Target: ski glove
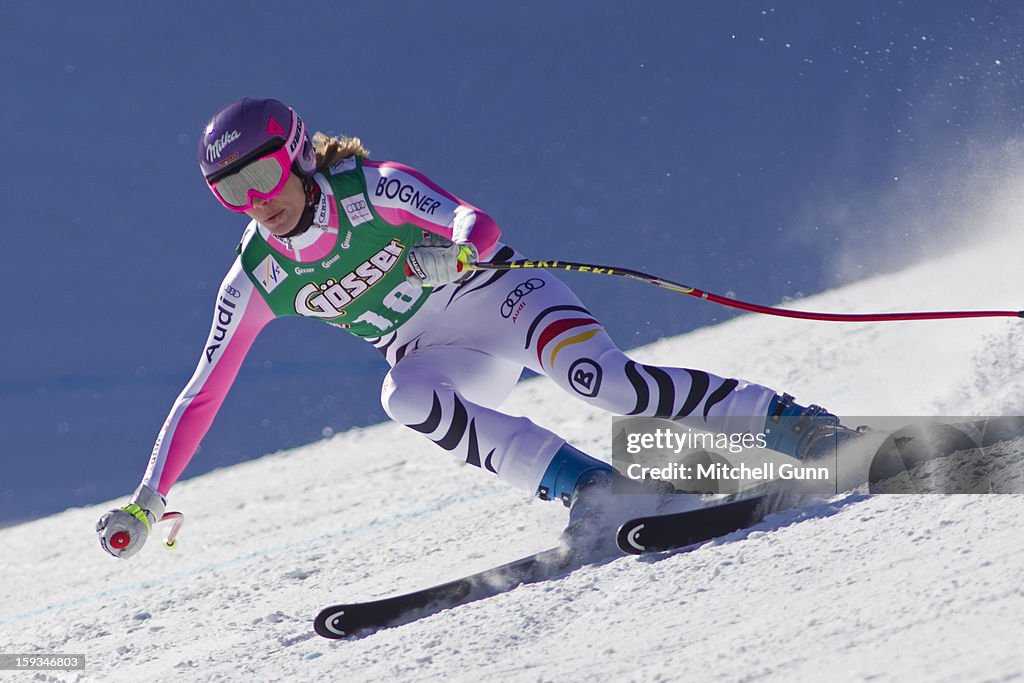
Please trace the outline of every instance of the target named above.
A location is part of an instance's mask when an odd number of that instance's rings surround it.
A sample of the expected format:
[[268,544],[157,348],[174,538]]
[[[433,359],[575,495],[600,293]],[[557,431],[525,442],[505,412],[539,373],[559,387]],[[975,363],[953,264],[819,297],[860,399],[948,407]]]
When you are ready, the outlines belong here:
[[166,504],[164,498],[156,491],[143,485],[135,493],[128,505],[104,514],[97,522],[96,529],[101,547],[112,556],[126,559],[136,554],[143,546],[153,525],[162,518]]
[[465,266],[474,263],[478,257],[476,247],[471,243],[455,243],[439,235],[431,235],[411,249],[407,258],[406,274],[408,282],[415,286],[424,287],[428,286],[437,287],[457,281],[467,273]]

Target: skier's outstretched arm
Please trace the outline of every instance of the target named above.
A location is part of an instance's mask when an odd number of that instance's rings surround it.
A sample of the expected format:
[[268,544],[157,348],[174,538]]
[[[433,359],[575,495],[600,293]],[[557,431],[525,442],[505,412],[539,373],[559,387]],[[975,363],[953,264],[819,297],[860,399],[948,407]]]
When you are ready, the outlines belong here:
[[160,521],[165,509],[165,497],[196,451],[227,394],[249,349],[259,332],[274,316],[243,270],[240,260],[236,260],[217,293],[211,329],[194,374],[174,403],[157,437],[148,467],[140,485],[127,505],[101,516],[96,528],[101,546],[114,557],[129,558],[140,550],[154,524]]

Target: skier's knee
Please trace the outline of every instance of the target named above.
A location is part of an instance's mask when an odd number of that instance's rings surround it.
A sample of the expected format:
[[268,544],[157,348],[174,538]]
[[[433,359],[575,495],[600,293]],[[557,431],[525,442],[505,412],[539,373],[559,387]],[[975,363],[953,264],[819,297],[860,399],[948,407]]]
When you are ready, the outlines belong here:
[[392,420],[405,425],[417,424],[425,420],[431,411],[435,399],[446,385],[444,379],[438,376],[427,377],[422,373],[403,372],[397,366],[385,377],[381,392],[381,405]]
[[630,359],[618,348],[610,348],[592,358],[580,358],[573,362],[568,371],[567,376],[569,387],[579,398],[596,407],[606,411],[624,414],[634,406],[623,396],[621,391],[616,390],[617,381],[613,378],[620,373]]

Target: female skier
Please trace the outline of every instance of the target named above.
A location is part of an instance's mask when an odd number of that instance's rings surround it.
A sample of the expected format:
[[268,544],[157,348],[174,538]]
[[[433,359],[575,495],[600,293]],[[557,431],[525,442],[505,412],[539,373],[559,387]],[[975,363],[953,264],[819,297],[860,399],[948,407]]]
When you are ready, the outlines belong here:
[[[217,293],[211,330],[194,375],[177,398],[157,438],[146,473],[128,505],[103,515],[96,526],[101,546],[114,557],[127,558],[138,552],[165,509],[165,499],[209,428],[258,332],[273,318],[298,315],[317,318],[365,340],[381,351],[390,366],[380,396],[386,413],[459,458],[541,498],[561,501],[571,509],[565,540],[573,546],[593,546],[606,529],[634,513],[637,496],[614,494],[610,484],[626,480],[604,461],[585,454],[548,429],[497,410],[526,367],[546,376],[576,398],[619,415],[670,417],[737,433],[761,434],[771,420],[769,448],[800,458],[813,435],[836,422],[816,405],[805,408],[763,386],[695,370],[637,364],[616,347],[596,318],[559,279],[543,271],[473,271],[465,268],[477,260],[508,261],[520,255],[500,240],[501,229],[489,215],[451,194],[414,169],[392,161],[372,161],[358,138],[310,137],[296,112],[277,100],[245,98],[229,105],[213,117],[200,137],[199,164],[211,192],[227,209],[250,216],[234,261]],[[660,494],[641,498],[669,498],[664,488],[640,486]]]

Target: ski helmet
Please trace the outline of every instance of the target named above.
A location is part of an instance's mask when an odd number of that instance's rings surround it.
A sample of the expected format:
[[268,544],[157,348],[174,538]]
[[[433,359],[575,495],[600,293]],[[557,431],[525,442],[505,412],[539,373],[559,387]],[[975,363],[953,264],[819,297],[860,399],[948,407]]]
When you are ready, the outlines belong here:
[[[311,140],[302,120],[294,110],[278,100],[244,98],[226,106],[212,118],[205,128],[198,147],[198,162],[208,185],[221,202],[229,208],[238,211],[251,206],[251,194],[268,198],[279,193],[287,177],[289,168],[304,176],[313,175],[316,167],[316,159]],[[250,173],[252,178],[236,178],[219,190],[217,186],[228,177],[236,174],[255,162],[273,156],[281,165],[268,164],[259,172]]]

